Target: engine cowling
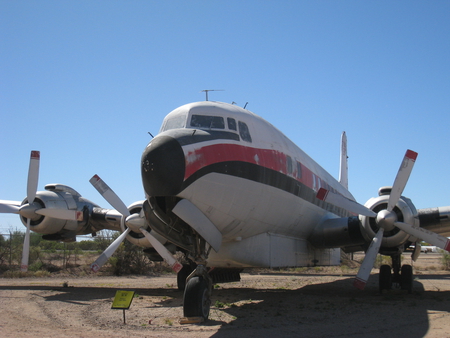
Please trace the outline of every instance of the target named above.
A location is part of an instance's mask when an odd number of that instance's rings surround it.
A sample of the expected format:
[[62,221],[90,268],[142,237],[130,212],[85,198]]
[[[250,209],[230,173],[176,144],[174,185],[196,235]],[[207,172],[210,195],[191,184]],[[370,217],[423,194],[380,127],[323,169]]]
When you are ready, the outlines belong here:
[[[43,238],[49,240],[59,240],[66,241],[74,240],[76,235],[88,234],[92,232],[88,225],[89,217],[93,208],[99,206],[84,198],[75,190],[67,186],[60,184],[49,184],[45,186],[46,190],[37,192],[33,204],[37,209],[41,208],[52,209],[81,211],[83,214],[83,221],[59,219],[40,215],[35,213],[30,219],[30,230],[43,235]],[[26,226],[27,222],[26,217],[21,216],[22,223]],[[27,198],[23,200],[22,205],[28,204]]]
[[[380,253],[388,252],[392,252],[393,249],[399,248],[408,241],[413,242],[417,239],[411,237],[410,235],[396,227],[392,228],[394,229],[384,231],[380,251]],[[395,212],[398,221],[415,226],[419,226],[420,222],[418,217],[418,213],[414,205],[411,200],[403,196],[401,196],[393,211]],[[365,206],[376,213],[382,210],[386,209],[388,203],[390,191],[390,187],[383,187],[379,189],[379,196],[372,198],[366,202]],[[363,230],[362,233],[367,242],[370,243],[375,236],[379,229],[379,227],[376,222],[374,217],[362,216],[359,216]]]

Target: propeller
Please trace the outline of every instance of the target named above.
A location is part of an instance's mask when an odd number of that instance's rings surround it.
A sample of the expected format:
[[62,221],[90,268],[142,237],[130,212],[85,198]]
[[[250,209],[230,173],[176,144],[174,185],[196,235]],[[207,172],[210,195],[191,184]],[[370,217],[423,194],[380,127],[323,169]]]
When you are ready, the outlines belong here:
[[31,223],[28,220],[38,219],[36,215],[40,215],[58,219],[67,220],[83,221],[83,212],[77,210],[55,209],[42,208],[41,204],[33,204],[36,197],[39,173],[40,157],[40,151],[31,151],[27,184],[27,204],[22,205],[19,201],[0,200],[0,213],[6,213],[19,214],[27,219],[27,223]]
[[322,188],[317,193],[317,198],[357,214],[376,218],[376,222],[379,228],[368,249],[365,257],[355,280],[354,286],[360,289],[364,288],[369,277],[377,255],[381,245],[384,231],[390,231],[397,227],[412,236],[426,241],[431,244],[446,250],[450,252],[450,240],[438,234],[416,226],[397,221],[397,215],[393,210],[398,202],[408,181],[418,154],[411,150],[407,150],[399,169],[392,188],[388,201],[387,208],[376,213],[364,206],[339,194],[332,192]]
[[[21,207],[17,212],[21,213],[22,208],[25,210],[29,209],[33,203],[35,198],[37,189],[39,173],[40,157],[40,151],[31,151],[27,185],[27,198],[28,204]],[[30,246],[30,232],[31,218],[27,217],[26,233],[25,235],[22,256],[21,271],[26,272],[28,269],[29,254]]]
[[39,174],[40,158],[40,152],[35,150],[31,151],[28,174],[27,185],[27,203],[21,206],[21,202],[1,200],[0,203],[0,213],[8,213],[19,214],[27,220],[26,225],[26,230],[23,248],[21,266],[21,271],[26,272],[28,269],[29,254],[30,246],[30,231],[31,221],[38,219],[39,215],[57,219],[83,221],[83,212],[75,210],[49,209],[43,208],[39,203],[34,203],[36,198]]
[[92,271],[97,272],[114,253],[132,229],[135,233],[139,231],[143,234],[158,253],[172,268],[176,272],[180,271],[183,266],[173,256],[153,235],[144,229],[145,225],[144,219],[142,215],[134,214],[131,215],[128,209],[120,198],[115,193],[98,175],[94,175],[91,179],[90,182],[105,199],[109,203],[118,211],[123,215],[124,222],[127,226],[127,229],[103,252],[91,266]]
[[[389,231],[394,228],[397,218],[396,214],[393,211],[401,196],[408,181],[418,154],[412,150],[407,150],[399,169],[389,196],[388,205],[386,210],[381,210],[376,216],[376,221],[379,229],[367,251],[364,259],[356,278],[354,282],[354,286],[362,290],[365,286],[369,277],[381,245],[384,229]],[[408,230],[404,232],[411,234]]]
[[[98,175],[94,175],[90,180],[90,182],[94,187],[105,199],[109,203],[125,218],[130,216],[130,212],[123,202],[115,193]],[[98,272],[99,270],[114,253],[126,237],[131,230],[132,229],[128,227],[117,239],[113,241],[103,253],[99,256],[95,262],[91,264],[91,271]]]

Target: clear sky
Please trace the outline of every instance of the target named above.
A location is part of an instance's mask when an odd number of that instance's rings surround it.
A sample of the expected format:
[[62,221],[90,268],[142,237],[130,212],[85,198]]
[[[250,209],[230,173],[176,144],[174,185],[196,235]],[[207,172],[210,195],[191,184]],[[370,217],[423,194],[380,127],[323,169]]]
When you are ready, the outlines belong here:
[[[356,199],[363,203],[377,193],[379,187],[392,184],[406,149],[416,150],[419,155],[404,195],[410,197],[418,208],[450,205],[449,157],[450,99],[450,1],[90,1],[19,1],[0,0],[0,199],[21,200],[25,197],[30,150],[41,150],[39,190],[49,183],[61,183],[71,186],[87,198],[105,207],[110,207],[88,182],[94,174],[100,175],[127,204],[144,198],[140,178],[140,159],[143,149],[150,140],[149,132],[156,134],[165,115],[180,105],[205,99],[202,89],[225,89],[210,93],[210,100],[236,102],[271,122],[334,176],[338,176],[340,135],[345,129],[349,143],[349,186]],[[0,231],[17,228],[24,229],[17,216],[1,214]]]

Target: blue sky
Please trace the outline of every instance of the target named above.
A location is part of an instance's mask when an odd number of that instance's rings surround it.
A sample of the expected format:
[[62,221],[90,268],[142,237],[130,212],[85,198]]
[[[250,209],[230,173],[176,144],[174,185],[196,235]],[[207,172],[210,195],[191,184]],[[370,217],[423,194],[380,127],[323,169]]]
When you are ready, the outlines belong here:
[[[345,130],[348,134],[350,190],[362,204],[377,193],[379,187],[392,184],[406,149],[418,151],[419,156],[404,195],[410,197],[418,208],[450,205],[450,158],[448,154],[450,117],[450,1],[101,1],[0,1],[0,158],[0,199],[21,200],[25,197],[29,154],[34,149],[41,151],[39,190],[49,183],[61,183],[71,186],[87,198],[105,207],[110,207],[88,182],[94,174],[100,175],[127,204],[143,198],[140,176],[140,156],[150,137],[148,132],[156,134],[165,115],[180,105],[204,99],[203,89],[222,89],[226,91],[210,93],[210,100],[236,103],[269,120],[334,176],[338,175],[340,134]],[[0,218],[0,232],[13,228],[24,229],[17,216],[2,214]]]

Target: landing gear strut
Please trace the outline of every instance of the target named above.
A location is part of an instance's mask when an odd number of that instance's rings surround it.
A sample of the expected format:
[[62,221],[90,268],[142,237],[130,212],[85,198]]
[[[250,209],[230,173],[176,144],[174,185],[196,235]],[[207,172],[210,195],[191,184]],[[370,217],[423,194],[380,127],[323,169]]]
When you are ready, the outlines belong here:
[[392,262],[392,268],[388,265],[383,265],[380,267],[379,280],[379,289],[381,293],[384,290],[390,290],[393,284],[397,284],[403,290],[409,291],[407,292],[412,294],[413,274],[412,266],[407,264],[401,266],[400,254],[391,256]]
[[183,268],[178,272],[177,277],[177,284],[178,290],[183,291],[184,291],[186,287],[186,283],[187,279],[191,273],[195,270],[195,266],[194,268],[193,265],[189,264],[183,264]]

